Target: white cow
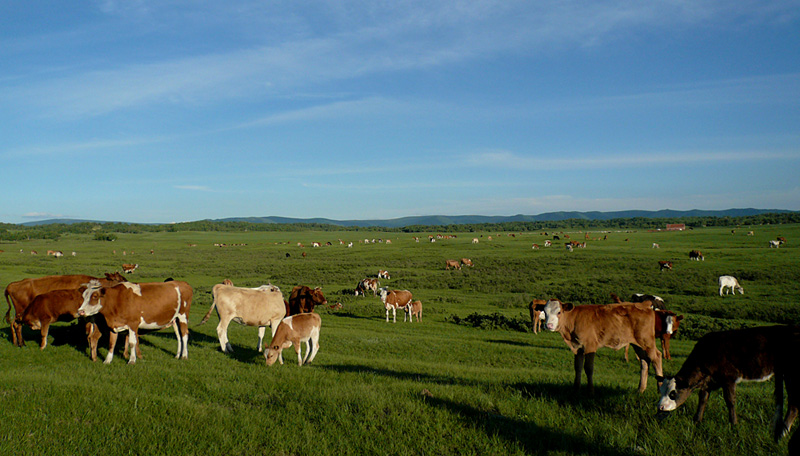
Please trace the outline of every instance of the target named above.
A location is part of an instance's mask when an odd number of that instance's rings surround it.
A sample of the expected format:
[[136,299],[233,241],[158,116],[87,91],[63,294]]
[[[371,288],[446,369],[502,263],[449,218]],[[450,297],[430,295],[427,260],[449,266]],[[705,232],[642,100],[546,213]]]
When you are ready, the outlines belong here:
[[255,288],[243,288],[230,285],[217,284],[212,288],[213,300],[211,307],[200,323],[206,323],[215,307],[220,317],[220,321],[217,327],[217,333],[222,351],[226,353],[234,352],[227,336],[227,329],[231,321],[250,326],[258,326],[258,351],[262,352],[266,325],[270,325],[273,338],[279,324],[286,314],[286,308],[282,294],[279,288],[271,285],[265,285]]
[[725,294],[728,294],[728,290],[726,288],[730,289],[731,294],[736,294],[734,293],[738,290],[741,294],[745,294],[743,289],[738,282],[737,279],[732,276],[725,275],[719,277],[719,292],[720,296],[723,296],[723,290],[725,290]]

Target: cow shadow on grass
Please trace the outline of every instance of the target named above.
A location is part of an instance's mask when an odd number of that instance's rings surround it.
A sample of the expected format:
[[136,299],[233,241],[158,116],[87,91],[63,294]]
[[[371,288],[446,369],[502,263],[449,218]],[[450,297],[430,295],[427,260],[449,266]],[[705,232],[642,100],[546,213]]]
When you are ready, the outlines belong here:
[[404,372],[361,365],[325,365],[320,367],[323,369],[330,370],[340,373],[347,373],[370,374],[392,378],[398,380],[410,380],[422,382],[449,385],[460,385],[475,386],[483,384],[475,381],[451,377],[453,376],[425,374],[427,373],[408,372]]
[[561,452],[569,454],[593,454],[609,456],[634,456],[635,452],[612,447],[599,442],[589,440],[581,436],[538,425],[529,421],[522,420],[483,410],[453,401],[434,397],[425,397],[424,401],[431,407],[446,410],[463,422],[465,427],[474,427],[482,430],[489,436],[496,436],[504,440],[522,447],[526,454],[550,454],[554,452]]
[[515,383],[507,386],[511,389],[517,391],[524,397],[532,399],[543,399],[555,401],[559,406],[563,406],[608,412],[618,406],[622,397],[632,393],[632,389],[628,389],[594,384],[594,395],[590,396],[584,380],[581,389],[576,392],[571,381],[555,383],[545,382],[533,382]]

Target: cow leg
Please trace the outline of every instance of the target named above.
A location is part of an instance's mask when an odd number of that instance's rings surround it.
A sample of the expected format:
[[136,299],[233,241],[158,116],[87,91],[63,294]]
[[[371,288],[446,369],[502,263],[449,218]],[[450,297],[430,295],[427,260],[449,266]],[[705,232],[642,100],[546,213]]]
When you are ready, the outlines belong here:
[[393,323],[396,323],[396,307],[392,307],[393,321]]
[[177,341],[177,350],[175,358],[178,359],[188,359],[188,328],[184,332],[185,324],[183,323],[179,323],[177,320],[173,322],[173,326]]
[[709,389],[704,388],[699,391],[698,396],[698,406],[697,411],[694,417],[694,421],[698,423],[702,421],[705,409],[708,403],[710,393]]
[[224,353],[232,353],[233,351],[232,347],[229,342],[227,336],[227,328],[231,320],[221,318],[219,323],[217,327],[217,331],[218,337],[220,343],[221,349]]
[[584,364],[584,349],[582,348],[575,354],[574,361],[574,369],[575,373],[574,384],[574,388],[576,391],[580,389],[581,379],[581,372],[583,368]]
[[301,349],[301,343],[298,339],[296,342],[297,343],[293,343],[298,359],[298,366],[302,366],[303,364],[302,354]]
[[629,351],[630,345],[627,345],[624,350],[624,358],[627,364],[628,361],[629,363]]
[[22,335],[22,330],[23,324],[15,320],[12,323],[13,337],[16,341],[16,346],[21,347],[26,345],[26,344]]
[[44,350],[44,349],[47,345],[47,337],[48,337],[50,321],[41,321],[41,337],[40,350]]
[[669,352],[669,344],[671,336],[670,334],[664,334],[661,339],[661,344],[662,348],[663,356],[664,359],[671,360],[671,356]]
[[130,358],[127,364],[135,364],[137,357],[138,340],[137,335],[138,337],[137,331],[132,328],[128,332],[128,336],[127,341],[131,348],[130,353]]
[[319,349],[319,331],[313,331],[309,340],[309,344],[310,356],[307,356],[307,361],[306,359],[305,365],[311,363],[314,359]]
[[386,309],[386,322],[389,322],[389,312],[390,310],[388,306]]
[[87,340],[89,344],[90,348],[90,358],[94,363],[97,359],[97,348],[98,344],[101,334],[98,327],[95,323],[91,322],[87,322],[86,325]]
[[588,391],[589,396],[594,396],[593,379],[593,373],[594,363],[596,352],[585,353],[584,370],[586,374],[587,379]]
[[115,346],[117,341],[118,333],[112,330],[109,335],[109,350],[107,355],[104,361],[104,364],[110,364],[113,358]]
[[[798,370],[796,367],[794,372],[785,377],[786,390],[788,398],[788,411],[784,420],[782,437],[788,434],[795,420],[800,412],[800,389],[798,388],[800,385],[800,378],[797,378]],[[796,430],[795,434],[800,435]]]
[[[18,340],[16,330],[16,323],[15,319],[10,321],[10,326],[12,338],[12,342],[14,346],[19,346],[18,344]],[[10,308],[9,311],[10,313]]]
[[[282,318],[275,320],[274,320],[270,322],[271,332],[272,336],[271,337],[271,342],[273,338],[274,339],[275,334],[280,323],[282,319]],[[283,363],[282,350],[280,350],[278,355],[278,359],[281,365],[283,365]],[[266,357],[266,352],[265,355]]]
[[735,408],[736,398],[735,383],[729,383],[723,386],[723,396],[725,401],[728,408],[729,416],[729,420],[732,425],[736,425],[738,421],[736,414]]
[[263,341],[265,333],[266,327],[267,326],[259,326],[258,331],[258,344],[257,348],[259,353],[263,353]]

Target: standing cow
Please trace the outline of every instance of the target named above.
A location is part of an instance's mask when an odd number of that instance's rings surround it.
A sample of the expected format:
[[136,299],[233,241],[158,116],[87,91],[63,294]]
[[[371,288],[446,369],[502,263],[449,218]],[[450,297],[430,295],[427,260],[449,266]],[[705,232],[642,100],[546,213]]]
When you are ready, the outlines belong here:
[[411,292],[407,290],[389,290],[385,287],[380,289],[380,296],[386,310],[386,322],[389,322],[389,312],[392,311],[393,317],[393,322],[396,323],[396,312],[398,308],[402,309],[407,312],[413,299]]
[[30,326],[34,330],[40,330],[41,336],[40,348],[42,351],[46,347],[50,324],[58,320],[68,321],[77,318],[79,308],[83,301],[83,289],[75,289],[73,290],[55,290],[36,296],[23,313],[16,318],[17,338],[22,341],[21,328],[23,324]]
[[[768,326],[708,333],[699,340],[675,377],[665,377],[660,390],[661,397],[658,403],[659,416],[673,411],[683,404],[695,389],[699,391],[698,409],[693,419],[697,422],[702,421],[710,393],[717,389],[722,388],[731,426],[737,424],[736,403],[736,384],[742,381],[765,381],[775,376],[775,399],[776,403],[775,424],[773,434],[776,441],[788,433],[800,410],[800,369],[797,362],[797,352],[800,347],[800,328],[796,326]],[[784,420],[780,420],[783,408],[783,384],[785,380],[789,409]]]
[[529,305],[528,304],[531,320],[533,333],[536,334],[540,331],[542,319],[544,318],[544,307],[548,301],[540,299],[533,299]]
[[[20,335],[21,329],[16,322],[21,316],[36,296],[55,290],[61,290],[70,289],[75,290],[93,280],[97,280],[102,285],[110,285],[124,282],[125,278],[120,273],[116,272],[112,274],[106,273],[104,278],[98,278],[86,275],[59,275],[36,278],[29,278],[10,283],[5,290],[5,297],[8,304],[8,310],[4,318],[12,327],[12,341],[17,347],[25,344]],[[15,319],[11,320],[10,315],[12,306],[15,312]]]
[[460,270],[461,269],[461,265],[459,261],[457,260],[446,260],[446,270],[448,270],[451,268]]
[[213,287],[212,292],[214,298],[211,307],[199,324],[203,324],[209,319],[212,312],[216,307],[220,320],[216,330],[222,351],[226,353],[232,353],[233,349],[227,337],[227,328],[232,320],[244,325],[258,327],[258,341],[257,348],[260,353],[263,349],[263,341],[267,324],[271,327],[271,333],[273,337],[280,322],[286,314],[286,307],[280,288],[270,285],[265,285],[255,288],[243,288],[230,285],[217,284]]
[[565,342],[575,355],[574,367],[575,371],[574,388],[579,390],[581,382],[581,369],[585,370],[589,393],[593,395],[593,370],[596,351],[603,346],[618,350],[632,343],[641,363],[641,372],[638,392],[643,393],[646,388],[649,364],[653,362],[657,377],[662,377],[662,354],[656,349],[654,336],[655,312],[648,306],[632,303],[625,303],[602,305],[588,305],[576,306],[556,300],[549,300],[544,307],[546,330],[560,333]]
[[286,316],[296,315],[302,313],[308,313],[313,312],[315,306],[328,304],[320,287],[313,289],[307,286],[295,286],[292,291],[288,300],[288,304],[286,310]]
[[173,325],[178,344],[176,358],[188,359],[188,316],[194,291],[188,283],[181,281],[160,282],[136,284],[128,282],[109,287],[103,286],[97,281],[91,281],[83,294],[83,302],[78,311],[79,316],[103,315],[111,332],[109,339],[110,349],[104,363],[108,364],[112,361],[118,333],[128,329],[127,345],[131,350],[129,364],[135,364],[137,356],[139,329],[161,329]]

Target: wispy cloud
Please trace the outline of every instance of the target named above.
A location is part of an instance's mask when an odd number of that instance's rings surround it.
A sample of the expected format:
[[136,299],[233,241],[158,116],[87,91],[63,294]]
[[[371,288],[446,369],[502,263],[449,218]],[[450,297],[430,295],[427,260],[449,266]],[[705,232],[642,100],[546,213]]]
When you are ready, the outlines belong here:
[[64,218],[65,216],[61,214],[56,214],[45,212],[30,212],[22,215],[23,218],[30,219],[38,219],[59,218]]
[[691,163],[708,163],[717,162],[722,163],[748,161],[771,160],[779,161],[790,160],[800,160],[800,152],[794,151],[783,152],[756,150],[719,152],[715,151],[667,151],[656,153],[646,153],[626,155],[595,153],[583,156],[571,156],[567,158],[553,158],[541,156],[528,156],[504,150],[495,150],[471,154],[465,162],[472,166],[491,168],[501,168],[535,170],[570,169],[596,169],[648,167],[658,165],[681,165]]
[[173,187],[177,189],[184,190],[196,191],[200,191],[209,192],[213,190],[206,186],[196,185],[174,185]]

